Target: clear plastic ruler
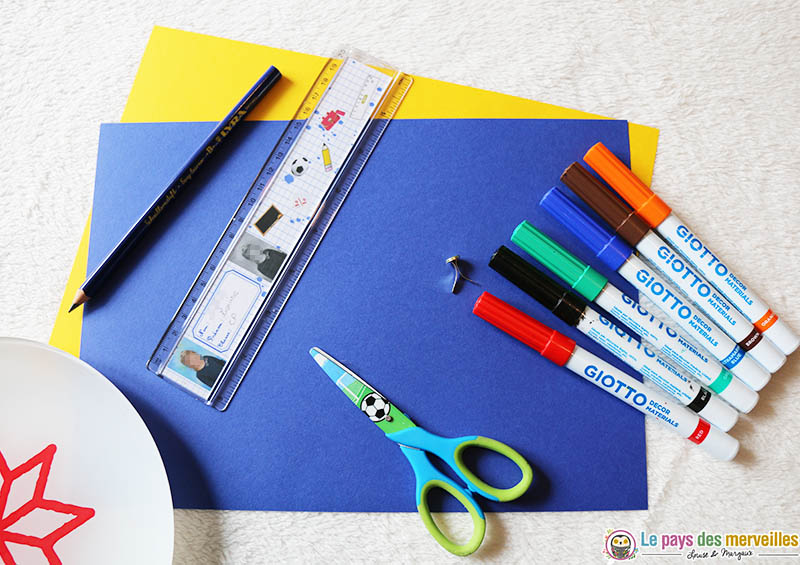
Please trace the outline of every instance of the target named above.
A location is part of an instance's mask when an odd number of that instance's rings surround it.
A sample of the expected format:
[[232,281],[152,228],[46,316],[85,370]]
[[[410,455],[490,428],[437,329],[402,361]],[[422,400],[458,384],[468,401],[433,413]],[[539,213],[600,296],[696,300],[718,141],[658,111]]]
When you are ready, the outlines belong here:
[[347,195],[411,85],[412,78],[356,51],[348,50],[329,59],[257,176],[188,292],[148,362],[148,369],[220,410],[225,410]]

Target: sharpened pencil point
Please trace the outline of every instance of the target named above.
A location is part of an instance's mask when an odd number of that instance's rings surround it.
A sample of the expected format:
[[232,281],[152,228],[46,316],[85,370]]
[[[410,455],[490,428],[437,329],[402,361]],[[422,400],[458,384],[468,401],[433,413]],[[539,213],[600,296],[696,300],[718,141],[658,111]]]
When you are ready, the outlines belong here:
[[85,303],[89,298],[83,291],[84,290],[79,289],[76,294],[73,300],[73,303],[69,309],[67,313],[71,312],[80,305]]

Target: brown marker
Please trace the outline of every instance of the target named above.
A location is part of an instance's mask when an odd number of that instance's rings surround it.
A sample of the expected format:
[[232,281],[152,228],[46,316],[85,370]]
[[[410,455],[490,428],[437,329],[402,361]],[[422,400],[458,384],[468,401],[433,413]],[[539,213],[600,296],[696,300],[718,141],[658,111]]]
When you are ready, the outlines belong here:
[[633,247],[650,231],[650,226],[634,211],[613,195],[584,167],[575,162],[566,169],[561,177],[561,181],[573,191],[604,219],[627,243]]
[[676,250],[685,257],[737,307],[759,332],[763,333],[787,356],[800,346],[800,337],[759,298],[747,284],[730,270],[667,205],[603,144],[598,141],[584,156],[584,161],[630,205],[655,230]]
[[562,175],[561,180],[579,196],[629,244],[654,264],[689,297],[726,333],[745,351],[770,372],[775,372],[784,364],[786,357],[771,341],[761,339],[762,335],[756,331],[752,323],[748,320],[720,294],[699,272],[695,272],[693,265],[675,253],[664,240],[649,228],[649,224],[624,203],[578,163],[572,163]]

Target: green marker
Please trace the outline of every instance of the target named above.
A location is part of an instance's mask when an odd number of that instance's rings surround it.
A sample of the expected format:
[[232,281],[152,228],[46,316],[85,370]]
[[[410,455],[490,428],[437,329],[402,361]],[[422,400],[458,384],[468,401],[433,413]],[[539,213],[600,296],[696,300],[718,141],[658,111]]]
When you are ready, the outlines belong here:
[[511,240],[554,273],[575,291],[588,300],[596,303],[691,374],[739,411],[745,413],[750,412],[758,401],[759,395],[727,370],[712,356],[696,347],[674,328],[660,321],[634,300],[608,282],[607,278],[572,254],[544,233],[525,221],[514,230]]

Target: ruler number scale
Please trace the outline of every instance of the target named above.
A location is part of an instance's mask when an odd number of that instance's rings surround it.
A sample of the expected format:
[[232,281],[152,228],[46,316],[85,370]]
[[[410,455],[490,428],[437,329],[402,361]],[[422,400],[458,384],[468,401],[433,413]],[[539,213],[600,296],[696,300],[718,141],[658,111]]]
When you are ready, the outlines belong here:
[[330,225],[413,81],[408,75],[363,63],[362,53],[328,60],[245,196],[189,290],[147,364],[149,370],[199,397],[219,410],[225,410]]
[[156,349],[148,362],[148,369],[157,373],[161,373],[164,364],[177,343],[177,339],[182,332],[179,324],[184,323],[192,316],[196,303],[201,300],[217,266],[225,257],[229,244],[234,240],[250,210],[254,207],[263,191],[283,160],[285,152],[282,147],[294,141],[330,82],[338,67],[338,63],[331,58],[325,65],[312,86],[296,114],[287,126],[272,152],[263,165],[250,189],[234,214],[196,278]]

